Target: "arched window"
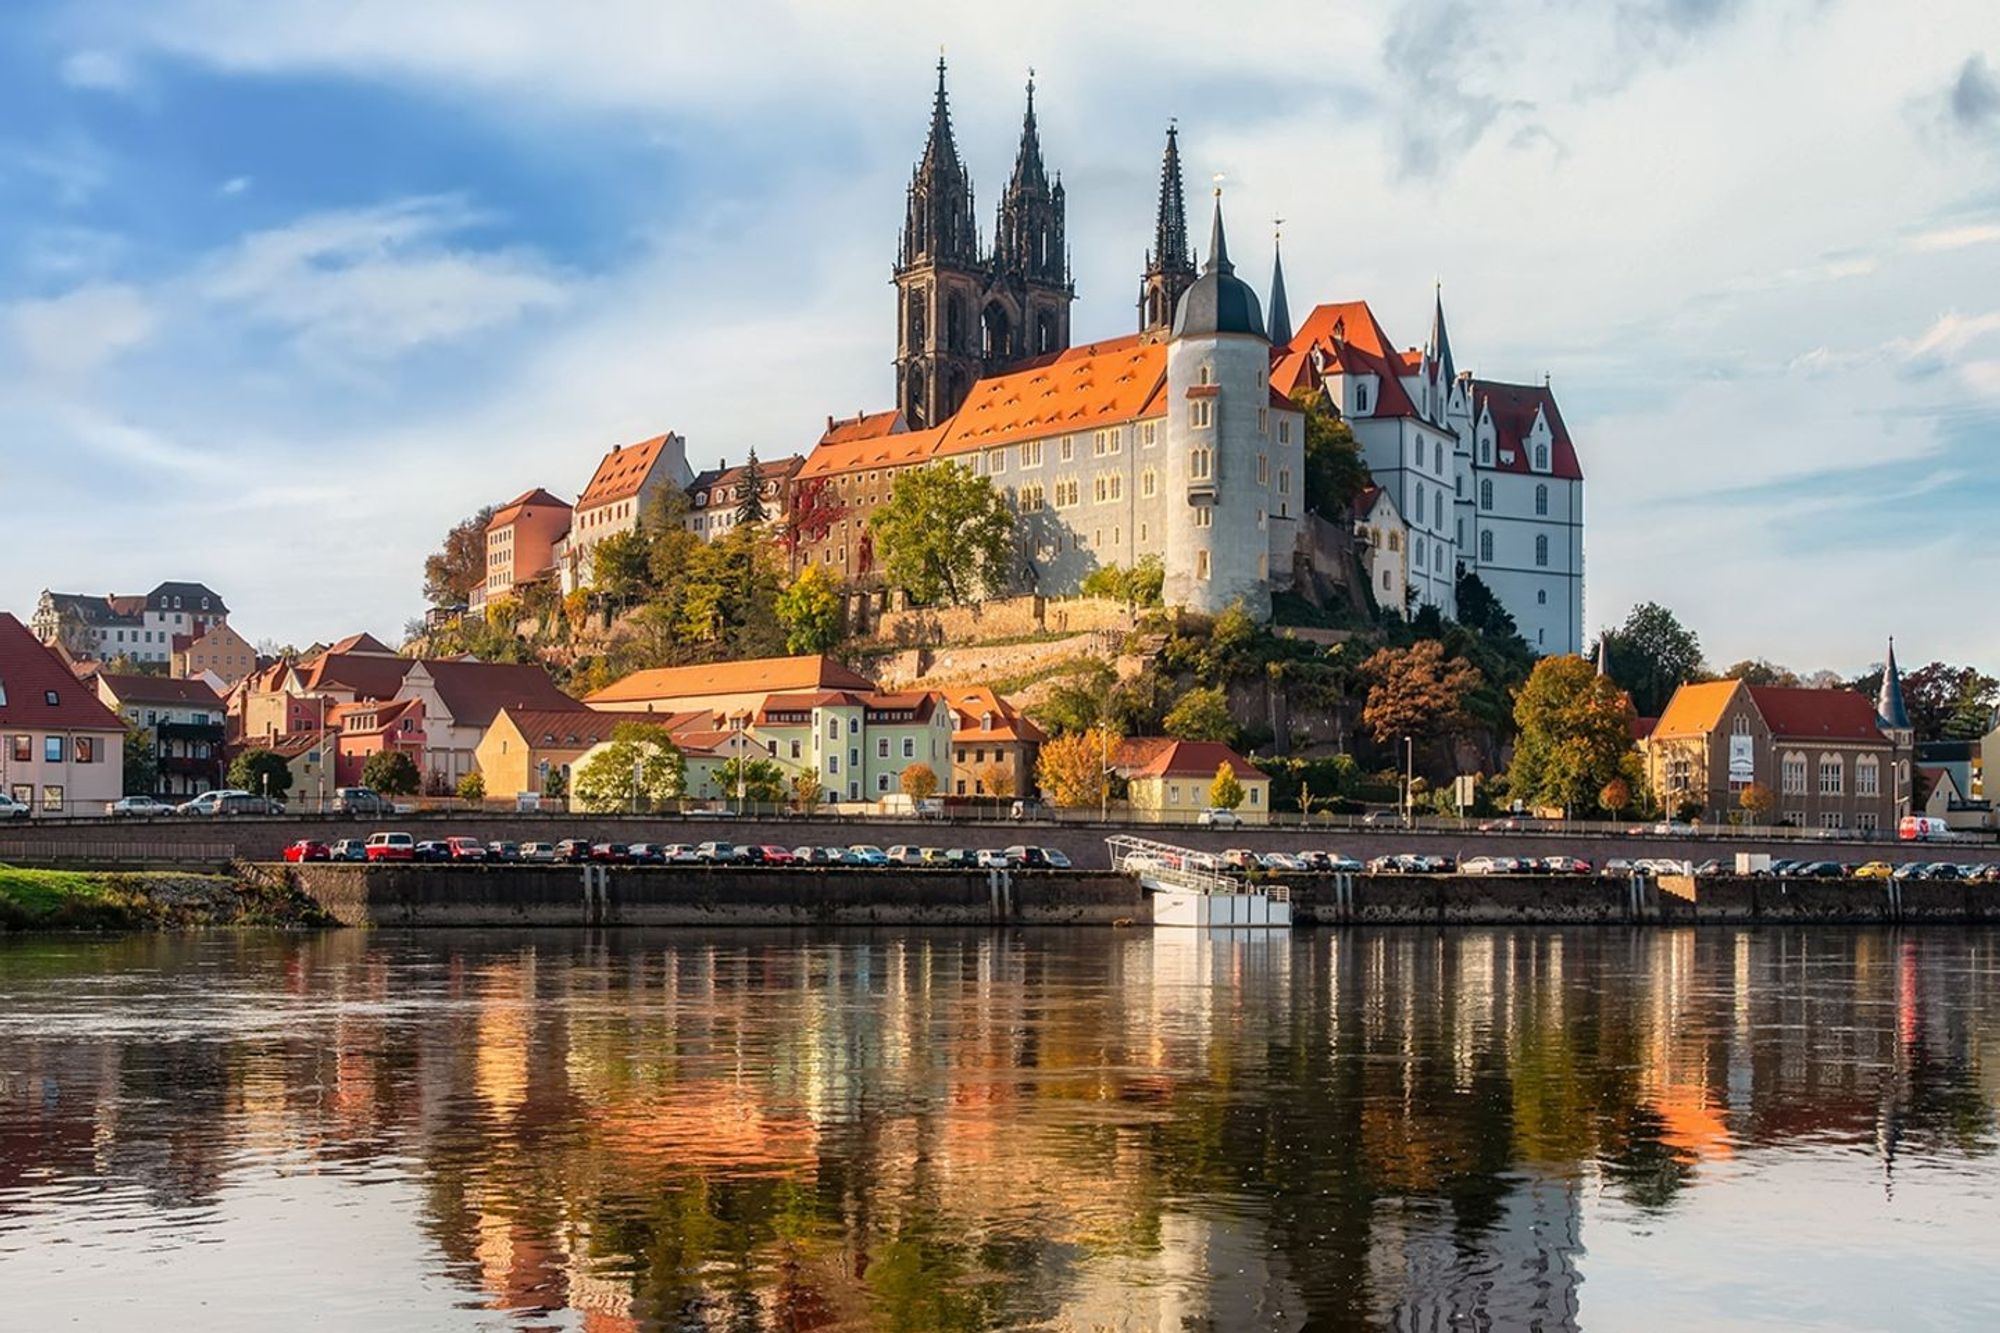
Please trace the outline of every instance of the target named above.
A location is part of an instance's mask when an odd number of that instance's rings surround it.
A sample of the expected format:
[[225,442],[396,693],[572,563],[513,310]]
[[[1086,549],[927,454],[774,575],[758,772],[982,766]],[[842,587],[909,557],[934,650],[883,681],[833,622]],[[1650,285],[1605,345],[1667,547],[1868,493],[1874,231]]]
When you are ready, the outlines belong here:
[[1873,756],[1861,756],[1856,763],[1856,795],[1864,797],[1874,797],[1880,794],[1880,762]]
[[983,345],[984,356],[994,361],[1012,356],[1012,336],[1011,323],[1007,310],[996,302],[987,306],[982,319]]
[[1534,451],[1534,470],[1539,471],[1547,471],[1549,466],[1547,445],[1537,445]]
[[1401,534],[1391,531],[1388,535],[1388,550],[1395,553],[1400,553],[1402,544]]
[[1482,563],[1491,563],[1494,559],[1494,533],[1490,530],[1480,532],[1479,545],[1479,557]]
[[1426,562],[1426,548],[1424,538],[1420,535],[1413,539],[1413,562],[1420,572]]
[[1414,488],[1414,504],[1411,512],[1413,522],[1419,524],[1424,521],[1425,505],[1425,490],[1422,482],[1417,482]]
[[964,300],[961,294],[954,292],[947,298],[946,313],[946,341],[949,350],[960,351],[965,350],[967,334],[967,318]]
[[1787,752],[1783,757],[1781,772],[1781,790],[1784,795],[1803,795],[1806,790],[1806,776],[1807,766],[1804,754],[1797,752]]
[[1357,383],[1355,390],[1355,410],[1357,415],[1366,414],[1369,409],[1369,395],[1367,383]]
[[1844,765],[1840,755],[1827,755],[1820,758],[1818,766],[1818,790],[1821,795],[1841,795],[1843,790]]
[[1433,545],[1433,570],[1441,574],[1444,569],[1445,546],[1440,542]]
[[1480,509],[1491,512],[1494,506],[1494,493],[1493,484],[1490,479],[1483,479],[1480,484]]
[[1548,504],[1549,496],[1547,484],[1538,484],[1535,491],[1535,512],[1537,516],[1546,516],[1548,512]]
[[1433,495],[1433,518],[1435,527],[1442,529],[1443,525],[1443,508],[1442,491]]
[[1443,451],[1441,442],[1433,442],[1433,471],[1442,474],[1443,470]]
[[1535,564],[1539,567],[1547,567],[1549,554],[1549,540],[1547,534],[1538,534],[1535,539]]

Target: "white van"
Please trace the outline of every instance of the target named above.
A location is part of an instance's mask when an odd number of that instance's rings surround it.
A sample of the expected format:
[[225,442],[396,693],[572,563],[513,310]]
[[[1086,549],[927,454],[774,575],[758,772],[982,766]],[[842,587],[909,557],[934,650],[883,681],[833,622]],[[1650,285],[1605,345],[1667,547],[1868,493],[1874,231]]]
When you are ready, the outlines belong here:
[[1898,837],[1904,841],[1928,841],[1947,840],[1953,835],[1945,820],[1927,816],[1904,816],[1898,824]]

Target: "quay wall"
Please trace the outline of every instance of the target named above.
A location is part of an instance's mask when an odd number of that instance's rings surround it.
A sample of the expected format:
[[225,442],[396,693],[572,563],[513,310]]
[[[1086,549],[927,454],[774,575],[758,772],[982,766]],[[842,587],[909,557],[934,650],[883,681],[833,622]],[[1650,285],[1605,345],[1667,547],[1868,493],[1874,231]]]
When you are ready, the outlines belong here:
[[[361,926],[906,926],[1151,924],[1151,900],[1132,879],[1106,871],[976,871],[911,869],[516,866],[313,865],[286,867],[299,886],[341,924]],[[1652,882],[1552,876],[1364,876],[1296,876],[1287,883],[1297,924],[1325,926],[1896,924],[2000,924],[2000,886],[1941,882],[1702,880],[1687,899]]]

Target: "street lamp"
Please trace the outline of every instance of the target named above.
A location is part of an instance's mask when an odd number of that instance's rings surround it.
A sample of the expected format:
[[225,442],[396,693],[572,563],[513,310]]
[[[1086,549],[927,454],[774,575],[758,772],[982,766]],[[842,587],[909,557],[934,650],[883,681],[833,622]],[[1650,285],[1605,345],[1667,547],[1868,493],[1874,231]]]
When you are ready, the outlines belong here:
[[1413,826],[1413,738],[1407,735],[1403,739],[1406,751],[1406,765],[1404,789],[1404,821],[1405,827]]

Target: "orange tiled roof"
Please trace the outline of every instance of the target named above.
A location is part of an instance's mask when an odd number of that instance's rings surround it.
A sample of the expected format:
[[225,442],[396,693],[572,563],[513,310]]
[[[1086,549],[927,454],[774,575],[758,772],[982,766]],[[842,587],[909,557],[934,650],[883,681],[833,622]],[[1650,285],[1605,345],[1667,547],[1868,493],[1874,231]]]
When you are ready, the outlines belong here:
[[[955,716],[954,741],[992,740],[1014,742],[1039,743],[1047,739],[1045,732],[987,686],[945,691],[945,697]],[[982,718],[990,713],[994,722],[990,729],[981,726]]]
[[857,440],[821,445],[812,451],[798,474],[799,478],[836,474],[870,468],[894,468],[927,461],[949,427],[939,427],[920,431],[904,431]]
[[868,414],[858,414],[854,417],[840,420],[829,417],[827,427],[818,443],[822,446],[852,443],[878,438],[887,434],[907,432],[907,426],[899,410],[890,410]]
[[509,501],[495,512],[487,526],[487,531],[494,531],[510,524],[520,517],[523,511],[532,506],[570,511],[571,506],[545,489],[537,487]]
[[778,693],[831,689],[873,691],[874,683],[823,654],[787,657],[767,658],[638,671],[586,697],[586,702],[597,707],[643,704],[652,700],[721,694]]
[[990,446],[1130,422],[1149,414],[1163,414],[1167,348],[1162,344],[1142,344],[1135,335],[1068,349],[1039,365],[977,382],[960,410],[946,424],[947,435],[937,452],[944,456]]
[[635,444],[613,449],[600,462],[588,485],[575,505],[575,509],[582,510],[636,495],[659,458],[671,434],[663,434]]
[[1213,778],[1223,763],[1229,764],[1238,780],[1266,780],[1268,776],[1226,744],[1216,742],[1170,741],[1134,770],[1130,776],[1146,778],[1157,777]]
[[1734,679],[1680,685],[1651,733],[1656,738],[1699,736],[1716,730],[1724,711],[1739,688],[1746,690],[1752,703],[1774,737],[1785,739],[1831,739],[1883,742],[1883,738],[1872,700],[1852,690],[1744,685]]

